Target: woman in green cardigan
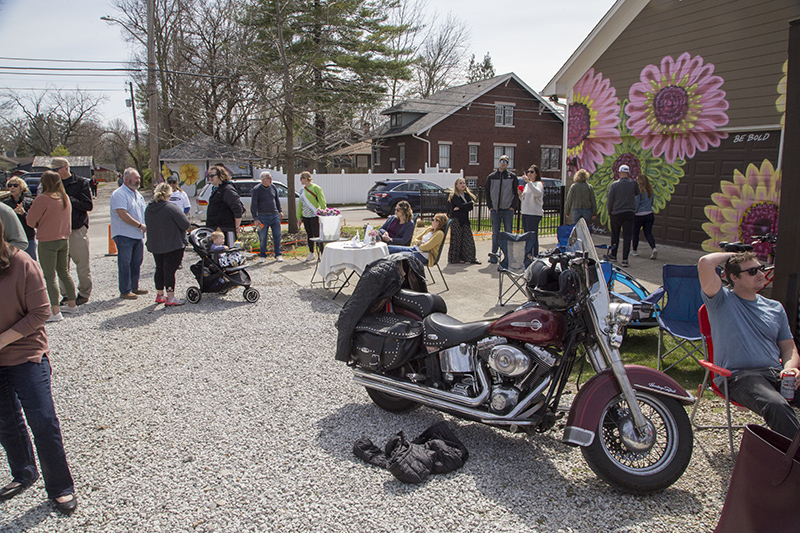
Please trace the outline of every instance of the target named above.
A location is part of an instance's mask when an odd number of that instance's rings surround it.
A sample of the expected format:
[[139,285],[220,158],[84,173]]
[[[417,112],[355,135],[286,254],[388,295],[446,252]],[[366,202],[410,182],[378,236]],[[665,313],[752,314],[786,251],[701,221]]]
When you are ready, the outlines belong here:
[[[319,237],[320,231],[317,210],[327,208],[327,206],[322,188],[317,185],[313,184],[312,176],[309,172],[305,171],[300,174],[300,181],[303,188],[300,192],[300,208],[298,212],[299,220],[303,225],[307,233],[309,253],[306,260],[312,260],[315,258],[314,251],[314,242],[310,239]],[[321,254],[323,248],[322,244],[318,244],[318,253]]]

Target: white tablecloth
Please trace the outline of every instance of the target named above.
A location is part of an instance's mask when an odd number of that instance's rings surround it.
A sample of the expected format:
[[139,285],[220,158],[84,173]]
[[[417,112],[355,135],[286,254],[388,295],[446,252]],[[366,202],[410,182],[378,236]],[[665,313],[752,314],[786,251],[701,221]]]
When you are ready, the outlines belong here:
[[354,270],[360,277],[366,266],[374,261],[388,256],[388,246],[383,242],[361,248],[348,248],[344,246],[350,241],[340,241],[327,244],[324,249],[320,262],[318,270],[326,286],[329,287],[337,279],[339,274],[346,269]]

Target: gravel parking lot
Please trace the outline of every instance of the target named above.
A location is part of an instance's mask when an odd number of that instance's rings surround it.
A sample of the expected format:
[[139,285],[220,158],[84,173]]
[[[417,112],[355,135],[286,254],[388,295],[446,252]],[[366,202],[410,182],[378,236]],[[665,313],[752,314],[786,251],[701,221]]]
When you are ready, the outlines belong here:
[[[46,500],[42,480],[16,499],[0,504],[0,528],[4,531],[54,532],[59,531],[113,532],[122,531],[206,532],[215,531],[434,532],[491,531],[495,532],[710,531],[716,524],[733,467],[724,432],[697,432],[691,467],[674,486],[657,495],[641,497],[620,494],[594,477],[578,449],[560,444],[561,431],[530,437],[457,420],[425,408],[403,415],[385,413],[371,403],[363,390],[351,382],[348,368],[333,359],[339,305],[273,272],[271,263],[248,269],[262,297],[256,304],[246,304],[239,289],[224,296],[204,294],[200,304],[173,308],[155,305],[153,293],[132,302],[117,299],[115,258],[100,255],[101,247],[95,245],[92,265],[95,288],[91,299],[77,315],[46,327],[52,350],[54,393],[80,503],[73,517],[61,517]],[[354,441],[365,435],[381,446],[400,429],[412,438],[440,419],[448,420],[471,454],[464,468],[414,487],[397,482],[389,473],[361,462],[351,452]],[[195,256],[189,253],[177,284],[181,291],[194,282],[188,268]],[[152,289],[153,258],[146,255],[142,286]],[[700,414],[724,420],[719,402]]]
[[[379,446],[400,429],[412,438],[445,415],[424,408],[402,416],[386,413],[371,404],[364,391],[351,383],[348,368],[332,359],[338,306],[270,271],[269,265],[249,269],[263,297],[257,304],[246,304],[238,290],[225,296],[205,295],[199,304],[168,309],[155,305],[150,295],[132,302],[116,299],[116,258],[97,256],[93,259],[94,294],[79,314],[47,327],[52,349],[54,393],[80,501],[78,513],[63,519],[46,501],[41,480],[21,496],[3,504],[0,520],[4,531],[326,531],[337,532],[386,531],[706,531],[713,528],[722,504],[732,467],[722,432],[699,432],[690,469],[676,485],[660,494],[646,497],[623,496],[596,479],[577,450],[559,443],[560,431],[530,438],[446,417],[470,451],[470,459],[462,470],[432,478],[421,486],[402,485],[387,472],[362,463],[350,453],[354,440],[367,435]],[[180,271],[179,287],[185,289],[192,281],[188,268]],[[147,256],[142,275],[148,286],[154,263]]]

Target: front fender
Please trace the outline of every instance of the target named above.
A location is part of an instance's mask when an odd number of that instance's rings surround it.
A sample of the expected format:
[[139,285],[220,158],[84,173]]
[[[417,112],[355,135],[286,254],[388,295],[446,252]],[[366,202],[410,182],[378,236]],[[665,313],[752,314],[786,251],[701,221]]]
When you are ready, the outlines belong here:
[[[609,401],[615,397],[619,396],[622,392],[612,371],[608,369],[591,378],[581,387],[572,404],[567,421],[563,439],[564,443],[587,446],[592,443],[599,424],[602,413]],[[686,405],[694,404],[695,398],[671,377],[654,369],[639,365],[624,365],[630,383],[635,390],[647,391],[657,395],[673,398]]]

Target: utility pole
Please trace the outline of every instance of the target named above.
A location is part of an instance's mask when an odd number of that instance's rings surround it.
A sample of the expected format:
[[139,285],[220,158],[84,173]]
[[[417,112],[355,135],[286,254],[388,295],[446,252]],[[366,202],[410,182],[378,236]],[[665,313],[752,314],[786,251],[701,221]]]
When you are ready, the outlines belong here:
[[158,104],[155,75],[155,59],[154,10],[154,0],[147,0],[147,41],[148,61],[147,84],[149,113],[148,136],[148,143],[150,154],[151,186],[154,186],[160,182],[160,169],[157,137],[158,133]]
[[130,106],[132,109],[135,138],[136,147],[138,152],[140,144],[138,127],[136,115],[136,106],[132,82],[129,82],[129,86],[131,98],[130,101]]

